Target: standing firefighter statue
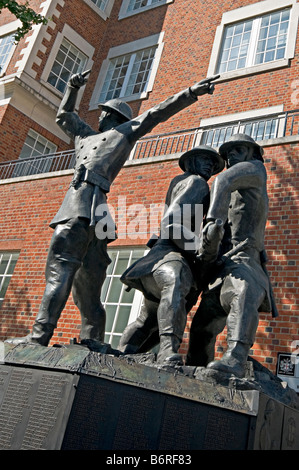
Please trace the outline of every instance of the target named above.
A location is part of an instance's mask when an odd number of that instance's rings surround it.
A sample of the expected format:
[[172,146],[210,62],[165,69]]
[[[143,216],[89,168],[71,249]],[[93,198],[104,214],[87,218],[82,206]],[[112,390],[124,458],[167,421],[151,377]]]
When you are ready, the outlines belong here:
[[[259,311],[267,312],[272,311],[276,317],[274,300],[271,306],[271,286],[265,265],[264,237],[268,211],[267,176],[263,161],[263,149],[250,137],[244,134],[236,134],[220,147],[219,152],[226,161],[228,169],[215,177],[211,190],[211,200],[203,235],[203,244],[201,252],[202,260],[213,245],[213,240],[210,234],[216,221],[220,219],[226,224],[222,246],[225,252],[215,267],[214,277],[203,294],[201,302],[192,322],[187,363],[190,365],[205,366],[209,369],[232,374],[238,377],[244,377],[248,353],[254,342],[259,319]],[[227,350],[219,361],[213,360],[216,337],[227,324]]]
[[95,131],[74,112],[79,88],[86,83],[89,71],[71,77],[57,115],[57,123],[75,142],[76,163],[74,177],[61,206],[50,225],[55,230],[50,244],[46,270],[46,285],[39,311],[34,323],[32,333],[23,338],[15,338],[6,341],[15,343],[22,342],[31,342],[48,345],[67,300],[72,290],[74,301],[80,311],[82,321],[81,328],[81,343],[89,345],[103,341],[104,337],[106,314],[101,302],[101,289],[106,276],[106,269],[111,261],[107,253],[107,244],[109,240],[109,232],[104,230],[95,230],[95,226],[101,223],[96,209],[102,205],[106,205],[107,197],[111,185],[126,161],[137,140],[153,129],[156,125],[196,102],[199,96],[207,93],[212,94],[214,90],[213,81],[217,76],[202,81],[173,96],[133,119],[130,106],[118,99],[111,100],[101,105],[102,110],[99,120],[99,131]]

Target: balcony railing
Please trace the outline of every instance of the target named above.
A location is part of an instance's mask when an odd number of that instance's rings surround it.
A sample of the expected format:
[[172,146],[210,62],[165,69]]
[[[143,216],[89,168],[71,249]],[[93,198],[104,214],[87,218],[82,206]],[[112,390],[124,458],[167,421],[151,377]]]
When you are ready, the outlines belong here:
[[0,179],[6,179],[24,176],[60,171],[73,168],[75,163],[75,155],[74,150],[66,151],[52,154],[40,155],[38,156],[0,163]]
[[[164,157],[189,150],[198,145],[205,144],[217,148],[232,135],[239,132],[250,134],[257,141],[266,141],[270,139],[275,139],[283,137],[299,135],[299,109],[279,114],[273,115],[253,120],[244,120],[235,122],[225,123],[218,126],[196,128],[160,135],[144,137],[137,142],[129,157],[129,161],[140,161],[150,158]],[[75,160],[75,155],[74,150],[70,150],[53,154],[41,155],[33,157],[0,163],[0,180],[18,177],[66,170],[74,168]]]

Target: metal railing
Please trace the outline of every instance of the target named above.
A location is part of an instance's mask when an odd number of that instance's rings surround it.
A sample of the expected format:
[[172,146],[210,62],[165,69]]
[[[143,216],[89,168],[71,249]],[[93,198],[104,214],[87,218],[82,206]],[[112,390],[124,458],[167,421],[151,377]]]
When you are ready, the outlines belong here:
[[74,150],[70,150],[57,153],[43,155],[0,163],[0,179],[6,179],[24,176],[60,171],[73,168],[75,164],[75,154]]
[[[257,141],[265,141],[282,137],[299,135],[299,109],[279,114],[272,115],[254,120],[245,120],[227,123],[215,126],[195,128],[166,134],[144,137],[137,142],[129,157],[129,161],[136,160],[141,161],[145,159],[171,155],[184,152],[200,144],[205,144],[217,148],[233,134],[239,132],[243,132],[250,135]],[[38,156],[0,163],[0,180],[12,178],[72,169],[75,163],[75,154],[74,150],[70,150],[57,153]]]

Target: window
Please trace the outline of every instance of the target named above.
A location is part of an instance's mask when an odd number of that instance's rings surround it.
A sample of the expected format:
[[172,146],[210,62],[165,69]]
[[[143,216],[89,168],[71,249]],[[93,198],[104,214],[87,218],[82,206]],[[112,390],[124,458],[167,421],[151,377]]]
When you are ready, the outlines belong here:
[[262,17],[228,26],[225,28],[223,40],[222,50],[219,63],[218,72],[221,73],[276,60],[285,58],[286,47],[290,16],[290,9],[269,14]]
[[113,8],[114,0],[84,0],[85,3],[97,14],[104,20],[106,21],[109,17]]
[[19,159],[22,160],[26,159],[26,161],[17,161],[13,176],[19,176],[37,174],[41,173],[45,173],[49,171],[51,166],[51,162],[48,158],[36,159],[32,157],[42,156],[56,152],[57,147],[52,143],[45,138],[34,131],[30,129],[29,131],[22,149]]
[[175,0],[123,0],[120,10],[119,15],[119,19],[149,10],[150,9],[173,2]]
[[108,70],[100,96],[100,102],[103,102],[113,98],[124,97],[130,96],[136,94],[140,94],[145,90],[155,55],[156,47],[152,47],[135,53],[122,56],[115,59],[110,62]]
[[57,146],[49,141],[45,138],[37,133],[33,130],[29,130],[28,134],[19,158],[26,158],[53,153],[57,150]]
[[234,10],[223,14],[221,25],[217,28],[207,76],[217,73],[221,75],[220,79],[236,78],[241,75],[259,72],[289,65],[289,60],[294,57],[297,31],[299,7],[295,0],[278,0],[274,8],[271,0],[261,2]]
[[7,65],[9,57],[10,59],[12,49],[14,44],[14,33],[6,35],[0,38],[0,73],[1,75],[4,71],[4,70]]
[[18,259],[19,253],[15,252],[10,252],[0,251],[0,308],[2,303],[10,281],[16,264]]
[[109,0],[91,0],[100,10],[105,11],[106,6],[107,6]]
[[[40,81],[43,87],[47,88],[47,93],[56,94],[55,101],[57,97],[61,100],[61,96],[70,77],[73,73],[80,72],[84,69],[87,70],[92,69],[93,65],[92,58],[95,50],[93,46],[89,43],[73,29],[68,24],[64,24],[62,31],[57,33],[54,43],[45,66],[42,73]],[[85,87],[81,87],[78,92],[78,97],[76,105],[78,108],[84,92]],[[61,138],[65,134],[63,132],[58,136]],[[73,45],[79,45],[79,49]],[[52,132],[58,135],[56,126],[56,132]]]
[[241,122],[224,126],[214,128],[203,132],[202,137],[202,144],[207,145],[214,147],[218,147],[221,145],[233,135],[239,133],[243,133],[249,135],[256,141],[272,139],[276,138],[278,129],[279,119],[275,118],[271,119],[267,119],[259,120],[245,123],[241,123]]
[[202,119],[200,125],[201,133],[199,133],[199,138],[198,142],[201,144],[209,145],[215,148],[219,147],[233,135],[237,133],[244,133],[251,136],[256,141],[275,139],[282,137],[285,124],[285,114],[283,111],[283,104],[271,107],[216,117],[212,118]]
[[84,69],[87,62],[87,58],[85,54],[84,54],[67,40],[63,39],[58,52],[50,73],[48,79],[48,83],[49,83],[63,93],[65,89],[67,83],[69,79],[73,74],[82,72]]
[[130,0],[129,3],[128,7],[128,11],[136,10],[146,6],[152,5],[158,3],[162,3],[160,2],[164,0]]
[[102,290],[102,301],[106,311],[106,323],[105,342],[111,344],[112,347],[117,348],[121,335],[127,325],[135,320],[140,310],[143,297],[141,292],[133,289],[127,293],[126,287],[120,280],[121,275],[130,265],[145,254],[145,249],[138,248],[136,249],[131,249],[109,250],[109,255],[112,261],[107,270],[107,275]]
[[152,89],[154,80],[163,48],[163,33],[151,36],[115,47],[110,49],[107,59],[103,62],[90,104],[90,110],[98,108],[98,103],[106,101],[113,98],[123,98],[127,101],[146,98],[148,92]]

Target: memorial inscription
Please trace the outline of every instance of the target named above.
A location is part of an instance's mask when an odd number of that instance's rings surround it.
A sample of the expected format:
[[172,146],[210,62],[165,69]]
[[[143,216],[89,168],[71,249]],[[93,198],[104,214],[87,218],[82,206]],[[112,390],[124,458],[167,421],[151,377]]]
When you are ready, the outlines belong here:
[[75,378],[71,375],[48,371],[1,366],[0,371],[1,380],[0,385],[0,450],[26,450],[59,449],[71,405]]
[[[210,449],[224,449],[231,444],[231,448],[246,449],[251,420],[250,416],[227,410],[212,408],[208,405],[146,389],[82,374],[78,385],[77,392],[61,449],[88,450],[179,450]],[[178,427],[178,415],[181,421]]]

